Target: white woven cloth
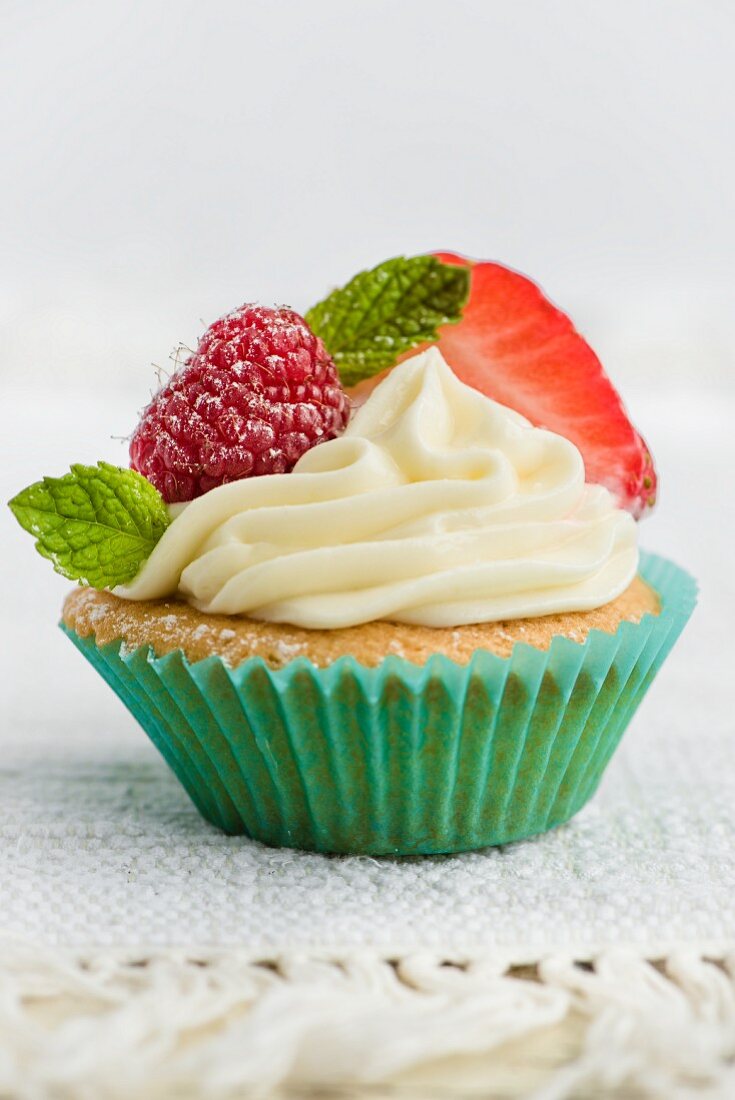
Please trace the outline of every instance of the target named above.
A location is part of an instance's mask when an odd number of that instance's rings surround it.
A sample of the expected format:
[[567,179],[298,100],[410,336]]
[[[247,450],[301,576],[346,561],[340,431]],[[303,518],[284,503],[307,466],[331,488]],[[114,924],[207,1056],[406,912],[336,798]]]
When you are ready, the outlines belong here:
[[[245,945],[262,955],[297,949],[337,950],[372,947],[389,956],[427,949],[461,956],[494,949],[512,961],[531,961],[557,950],[582,958],[613,944],[635,945],[651,957],[684,943],[715,950],[735,931],[735,743],[695,725],[682,745],[674,734],[689,690],[684,659],[675,663],[632,730],[598,797],[573,823],[534,841],[462,856],[400,860],[331,857],[269,849],[243,838],[227,838],[200,819],[175,781],[122,714],[106,715],[105,724],[75,731],[75,700],[69,697],[54,736],[38,751],[15,747],[5,752],[0,777],[1,826],[0,903],[3,929],[46,943],[78,946]],[[93,675],[82,668],[77,679],[82,683]]]
[[[370,948],[393,954],[428,949],[467,954],[494,949],[520,962],[563,949],[579,957],[620,943],[658,954],[677,944],[717,947],[735,934],[735,720],[729,672],[735,605],[729,548],[735,529],[724,507],[702,506],[725,469],[732,469],[731,410],[723,400],[701,398],[700,415],[692,419],[689,401],[656,397],[639,416],[654,427],[652,442],[664,474],[661,512],[641,529],[645,545],[675,558],[698,576],[703,588],[699,607],[636,717],[594,801],[579,817],[552,834],[505,848],[460,856],[401,860],[340,858],[269,849],[242,838],[227,838],[201,820],[146,738],[107,687],[53,624],[66,585],[33,555],[26,535],[7,528],[11,571],[20,579],[5,598],[0,789],[0,929],[48,944],[77,946],[240,945],[259,953],[306,948],[318,951]],[[51,417],[48,447],[56,447]]]

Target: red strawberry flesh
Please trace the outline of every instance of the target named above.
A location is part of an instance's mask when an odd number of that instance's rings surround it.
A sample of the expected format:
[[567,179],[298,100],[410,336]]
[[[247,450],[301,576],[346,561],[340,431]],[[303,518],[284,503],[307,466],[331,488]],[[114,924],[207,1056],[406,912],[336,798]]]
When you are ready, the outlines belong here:
[[472,267],[470,296],[460,323],[442,327],[438,347],[454,371],[466,383],[526,416],[532,423],[563,435],[578,447],[584,459],[587,480],[607,486],[619,504],[638,518],[655,503],[656,475],[650,451],[631,422],[621,400],[597,356],[564,313],[554,306],[533,281],[497,263],[475,262],[453,253],[436,253],[443,262]]

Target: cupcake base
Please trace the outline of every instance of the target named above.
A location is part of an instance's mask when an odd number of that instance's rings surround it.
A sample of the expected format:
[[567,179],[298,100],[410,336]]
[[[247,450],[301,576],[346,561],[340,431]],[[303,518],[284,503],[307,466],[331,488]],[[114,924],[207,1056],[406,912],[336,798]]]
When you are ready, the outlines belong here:
[[506,658],[478,649],[465,665],[438,654],[421,665],[391,655],[373,669],[346,655],[323,669],[302,656],[275,670],[258,656],[232,667],[217,655],[191,663],[180,649],[157,657],[147,644],[131,650],[118,638],[103,645],[62,623],[62,628],[124,701],[179,778],[203,816],[227,833],[245,833],[268,844],[327,852],[406,855],[452,852],[502,844],[545,831],[571,818],[590,799],[623,732],[695,605],[696,585],[684,571],[661,558],[643,554],[640,572],[661,598],[660,614],[645,613],[640,622],[623,621],[612,633],[592,629],[582,644],[557,635],[545,650],[519,642]]
[[81,587],[70,591],[63,608],[63,622],[81,636],[93,634],[99,646],[121,638],[128,649],[148,644],[157,657],[180,649],[190,664],[217,655],[233,668],[253,657],[260,657],[272,669],[282,668],[301,655],[320,669],[347,655],[364,667],[377,667],[390,654],[423,666],[434,654],[441,654],[460,664],[466,664],[479,649],[507,658],[518,641],[544,650],[560,635],[582,643],[593,629],[613,633],[623,621],[639,622],[646,613],[659,613],[659,597],[639,575],[620,596],[599,608],[503,621],[466,625],[455,628],[433,628],[409,624],[378,621],[347,628],[314,630],[246,618],[202,613],[181,599],[130,601],[107,591]]

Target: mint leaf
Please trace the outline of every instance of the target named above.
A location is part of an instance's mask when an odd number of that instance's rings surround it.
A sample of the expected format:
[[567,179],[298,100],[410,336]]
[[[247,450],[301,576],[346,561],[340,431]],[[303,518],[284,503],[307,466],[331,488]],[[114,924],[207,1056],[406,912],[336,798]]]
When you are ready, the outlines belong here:
[[436,340],[438,326],[458,321],[469,294],[470,268],[444,263],[430,254],[414,257],[397,257],[359,274],[306,313],[306,320],[314,332],[321,337],[338,368],[343,384],[350,386],[394,364],[398,356],[416,346]]
[[58,478],[46,477],[23,490],[9,502],[9,506],[21,526],[35,537],[38,552],[53,562],[55,570],[70,579],[98,588],[111,588],[132,579],[151,552],[170,522],[166,505],[156,488],[137,472],[100,462],[96,466],[72,465],[70,473]]

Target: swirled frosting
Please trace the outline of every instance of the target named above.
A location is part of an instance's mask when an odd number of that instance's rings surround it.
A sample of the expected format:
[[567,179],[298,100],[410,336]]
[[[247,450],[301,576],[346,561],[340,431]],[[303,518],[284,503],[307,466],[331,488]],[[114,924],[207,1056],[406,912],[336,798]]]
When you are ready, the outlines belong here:
[[341,437],[307,451],[291,474],[257,477],[224,485],[172,511],[175,518],[132,583],[115,591],[119,596],[139,600],[180,594],[204,612],[238,615],[314,628],[338,628],[383,619],[441,627],[594,608],[612,600],[628,586],[637,570],[638,555],[634,522],[601,486],[585,484],[583,460],[577,448],[562,436],[532,427],[523,417],[460,382],[434,347],[398,365],[374,391]]

